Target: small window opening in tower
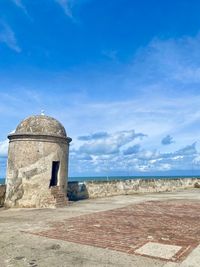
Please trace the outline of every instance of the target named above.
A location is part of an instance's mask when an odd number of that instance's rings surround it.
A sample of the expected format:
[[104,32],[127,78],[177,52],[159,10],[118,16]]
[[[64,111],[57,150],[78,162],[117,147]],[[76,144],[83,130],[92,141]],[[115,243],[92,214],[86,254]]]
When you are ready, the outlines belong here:
[[49,187],[55,186],[57,185],[58,177],[59,166],[60,162],[58,161],[53,161],[52,164],[52,171],[50,183]]

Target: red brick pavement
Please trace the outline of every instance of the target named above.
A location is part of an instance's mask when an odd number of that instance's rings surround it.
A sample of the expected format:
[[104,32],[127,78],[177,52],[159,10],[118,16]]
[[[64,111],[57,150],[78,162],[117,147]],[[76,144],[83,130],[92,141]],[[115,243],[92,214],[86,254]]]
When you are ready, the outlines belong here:
[[150,241],[165,244],[177,245],[183,248],[177,253],[173,259],[175,261],[179,261],[186,257],[190,251],[200,243],[200,201],[184,200],[174,200],[172,201],[150,201],[138,204],[130,205],[126,207],[102,212],[98,212],[86,215],[75,217],[51,224],[52,228],[50,230],[34,233],[34,234],[50,238],[63,240],[76,243],[100,247],[133,254],[135,250]]

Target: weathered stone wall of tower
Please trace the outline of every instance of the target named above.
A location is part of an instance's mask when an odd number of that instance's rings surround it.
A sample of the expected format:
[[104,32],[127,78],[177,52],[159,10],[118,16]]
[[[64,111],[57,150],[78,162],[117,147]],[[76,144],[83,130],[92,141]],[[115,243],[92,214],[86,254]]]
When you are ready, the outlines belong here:
[[4,206],[5,197],[6,189],[6,185],[1,185],[0,183],[0,207]]
[[56,206],[56,196],[52,192],[49,187],[51,177],[52,165],[52,161],[59,161],[60,163],[58,175],[58,182],[57,187],[60,193],[66,195],[66,185],[68,154],[68,144],[57,138],[51,138],[43,136],[42,138],[24,138],[22,135],[20,138],[12,140],[9,145],[7,175],[6,179],[7,187],[6,193],[5,206],[10,207],[52,207]]

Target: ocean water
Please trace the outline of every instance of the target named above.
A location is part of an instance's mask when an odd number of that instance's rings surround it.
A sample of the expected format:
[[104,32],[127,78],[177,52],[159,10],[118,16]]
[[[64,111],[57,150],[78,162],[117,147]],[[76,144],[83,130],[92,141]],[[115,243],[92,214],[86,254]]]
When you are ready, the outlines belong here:
[[120,180],[137,179],[172,179],[189,178],[200,178],[200,175],[188,175],[172,176],[174,175],[166,176],[159,176],[153,175],[155,176],[107,176],[89,177],[69,177],[68,181],[80,181],[78,182],[85,181],[94,181],[92,180],[99,181],[103,181]]
[[0,184],[5,184],[5,179],[4,178],[0,178]]
[[[154,175],[156,176],[105,176],[91,177],[69,177],[68,181],[76,181],[80,182],[87,181],[104,181],[119,180],[136,179],[172,179],[189,178],[200,178],[200,175],[193,175],[169,176],[158,176]],[[5,180],[4,178],[0,178],[0,184],[5,184]]]

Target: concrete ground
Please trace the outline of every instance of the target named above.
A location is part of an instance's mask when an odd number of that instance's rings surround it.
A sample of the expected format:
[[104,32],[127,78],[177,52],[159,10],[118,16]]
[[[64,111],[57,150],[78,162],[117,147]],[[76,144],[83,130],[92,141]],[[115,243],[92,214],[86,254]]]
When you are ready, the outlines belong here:
[[150,194],[143,194],[120,196],[91,200],[87,200],[71,203],[66,208],[52,209],[0,209],[0,266],[4,267],[30,266],[34,267],[39,266],[57,266],[62,267],[69,266],[107,266],[122,266],[149,267],[153,266],[174,267],[200,267],[200,189],[192,189],[177,192]]

